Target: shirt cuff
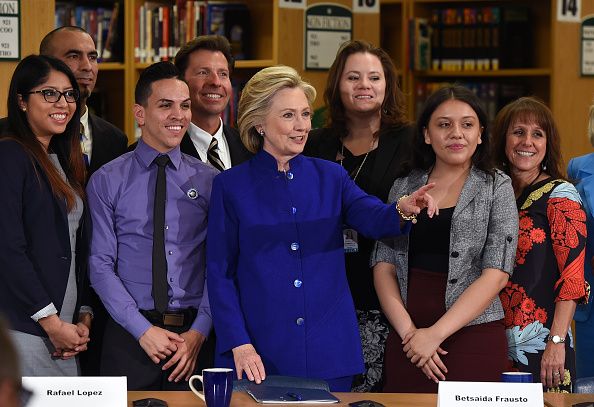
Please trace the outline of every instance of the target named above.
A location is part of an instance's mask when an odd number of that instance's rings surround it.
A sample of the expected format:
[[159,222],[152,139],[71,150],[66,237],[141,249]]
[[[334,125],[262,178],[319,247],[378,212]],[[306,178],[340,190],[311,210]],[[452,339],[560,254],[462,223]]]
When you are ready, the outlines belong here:
[[212,327],[212,319],[206,314],[201,314],[199,313],[192,324],[190,328],[199,332],[206,337],[208,337]]
[[41,319],[52,315],[58,314],[58,312],[56,308],[52,302],[45,307],[36,313],[31,316],[32,319],[36,322],[38,322],[40,318]]
[[125,328],[129,333],[133,335],[137,342],[143,334],[150,328],[153,326],[143,315],[138,312],[138,316],[134,318],[127,324],[126,324]]

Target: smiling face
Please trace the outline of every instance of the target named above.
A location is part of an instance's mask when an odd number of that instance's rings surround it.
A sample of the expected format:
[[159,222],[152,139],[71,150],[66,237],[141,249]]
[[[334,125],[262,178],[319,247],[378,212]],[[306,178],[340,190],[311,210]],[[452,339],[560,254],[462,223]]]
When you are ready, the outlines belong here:
[[228,62],[223,53],[219,51],[213,51],[201,49],[190,54],[188,60],[188,65],[184,73],[184,79],[189,87],[192,100],[192,108],[194,123],[201,127],[199,121],[204,118],[217,118],[223,112],[227,105],[232,92]]
[[532,120],[525,120],[521,121],[516,121],[510,125],[506,135],[506,141],[505,152],[512,173],[523,173],[528,177],[536,178],[540,172],[542,162],[546,154],[547,135],[543,129]]
[[191,119],[191,104],[188,86],[181,80],[172,78],[155,81],[151,85],[151,93],[146,102],[146,106],[135,104],[134,109],[135,119],[142,131],[142,138],[145,143],[161,153],[165,153],[179,146]]
[[481,138],[482,128],[476,113],[471,106],[464,102],[455,99],[451,99],[444,102],[435,110],[431,116],[427,127],[424,132],[424,139],[426,144],[430,144],[436,155],[436,165],[440,164],[444,164],[452,166],[458,166],[469,167],[471,164],[472,157],[476,150],[478,144],[482,142]]
[[[67,103],[63,95],[57,102],[52,103],[45,101],[43,94],[39,93],[33,93],[31,94],[22,96],[27,96],[27,100],[20,98],[19,107],[24,110],[28,122],[31,129],[39,141],[47,148],[51,139],[54,135],[63,133],[76,110],[76,103]],[[74,89],[68,78],[64,73],[54,70],[50,70],[47,80],[43,83],[31,89],[31,92],[49,89],[56,90],[62,92]]]
[[311,109],[306,96],[301,88],[286,88],[279,91],[273,96],[268,113],[264,119],[263,123],[255,128],[257,131],[264,130],[264,136],[263,149],[272,155],[279,163],[283,163],[295,157],[303,151],[307,138],[308,133],[311,128]]
[[49,55],[61,60],[67,64],[74,74],[78,84],[83,102],[89,97],[95,87],[98,71],[98,65],[97,60],[98,54],[93,41],[90,35],[84,32],[67,30],[56,31],[52,38]]
[[379,112],[384,101],[386,82],[383,67],[378,57],[372,54],[359,52],[350,55],[346,60],[339,86],[341,99],[347,114],[362,113],[375,113]]

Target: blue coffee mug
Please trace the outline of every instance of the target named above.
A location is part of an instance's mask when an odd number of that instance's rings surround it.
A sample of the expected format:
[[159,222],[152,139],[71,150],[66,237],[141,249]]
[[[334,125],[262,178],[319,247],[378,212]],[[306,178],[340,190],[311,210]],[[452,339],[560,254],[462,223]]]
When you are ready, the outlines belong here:
[[[202,370],[202,375],[192,375],[189,380],[189,385],[192,391],[205,402],[207,407],[229,407],[233,390],[233,370],[226,368],[211,368]],[[201,381],[203,386],[203,393],[198,391],[192,383],[195,378]]]
[[524,383],[533,383],[533,378],[532,373],[526,372],[503,372],[501,376],[501,382]]

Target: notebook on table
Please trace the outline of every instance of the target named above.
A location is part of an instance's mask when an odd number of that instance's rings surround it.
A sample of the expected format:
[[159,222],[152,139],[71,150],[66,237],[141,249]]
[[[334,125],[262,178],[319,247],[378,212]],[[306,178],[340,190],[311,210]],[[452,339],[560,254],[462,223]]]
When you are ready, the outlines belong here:
[[262,384],[258,385],[253,383],[246,387],[246,391],[256,402],[264,404],[304,404],[309,403],[313,404],[328,403],[338,403],[339,399],[334,396],[326,390],[294,387],[274,386],[269,386]]

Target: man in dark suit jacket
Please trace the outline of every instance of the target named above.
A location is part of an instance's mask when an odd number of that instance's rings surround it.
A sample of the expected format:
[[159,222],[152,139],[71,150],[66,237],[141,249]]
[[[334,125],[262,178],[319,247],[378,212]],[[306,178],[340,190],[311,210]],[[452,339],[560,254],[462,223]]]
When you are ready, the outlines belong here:
[[[115,126],[101,118],[89,112],[86,103],[95,86],[98,73],[98,53],[92,37],[82,28],[73,26],[64,26],[56,29],[47,34],[40,43],[40,54],[54,57],[61,60],[68,65],[74,74],[79,86],[82,107],[81,114],[81,145],[88,167],[87,178],[102,166],[126,152],[128,140],[125,134]],[[103,334],[107,318],[107,312],[95,292],[91,290],[90,304],[95,312],[90,334],[91,341],[88,346],[88,351],[83,353],[80,357],[82,375],[89,376],[99,376],[100,353],[102,348]]]
[[[225,37],[216,35],[206,35],[197,37],[180,49],[175,58],[175,64],[181,73],[190,90],[192,115],[192,121],[189,128],[180,145],[182,152],[211,163],[220,170],[227,169],[249,159],[252,155],[244,146],[240,139],[238,131],[222,124],[221,115],[226,108],[232,95],[230,76],[234,66],[234,62],[229,42]],[[221,162],[212,162],[213,151],[219,156]]]
[[56,57],[66,63],[74,73],[80,90],[82,106],[81,117],[82,128],[84,135],[81,141],[81,147],[89,160],[88,165],[89,175],[106,163],[118,157],[126,151],[128,141],[126,135],[120,130],[110,123],[89,112],[85,103],[95,87],[98,71],[97,59],[98,55],[93,39],[86,31],[81,28],[73,26],[66,26],[55,29],[45,36],[40,45],[40,54]]

